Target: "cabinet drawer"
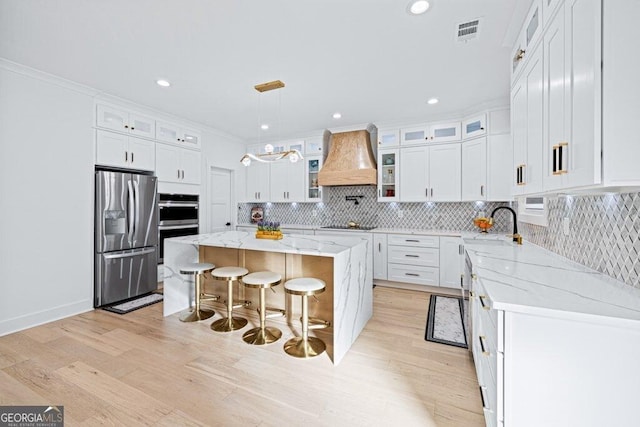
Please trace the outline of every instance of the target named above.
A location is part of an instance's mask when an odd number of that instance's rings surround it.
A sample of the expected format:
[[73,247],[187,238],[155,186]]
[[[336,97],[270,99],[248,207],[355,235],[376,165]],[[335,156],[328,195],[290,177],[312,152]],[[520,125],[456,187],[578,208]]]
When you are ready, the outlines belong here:
[[439,268],[416,266],[388,263],[388,280],[423,285],[428,285],[437,286],[439,278]]
[[425,236],[403,235],[398,235],[390,234],[388,237],[388,245],[407,246],[414,246],[435,248],[439,248],[439,237],[435,236]]
[[400,264],[433,267],[439,267],[439,248],[408,247],[406,246],[394,246],[390,245],[388,248],[388,262]]

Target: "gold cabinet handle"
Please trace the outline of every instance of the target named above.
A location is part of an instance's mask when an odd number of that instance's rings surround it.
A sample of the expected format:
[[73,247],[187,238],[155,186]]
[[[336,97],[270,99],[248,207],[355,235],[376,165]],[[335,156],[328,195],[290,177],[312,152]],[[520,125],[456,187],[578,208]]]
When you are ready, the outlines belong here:
[[479,298],[482,308],[486,310],[490,310],[490,306],[484,302],[484,298],[485,300],[487,297],[483,295],[479,295]]

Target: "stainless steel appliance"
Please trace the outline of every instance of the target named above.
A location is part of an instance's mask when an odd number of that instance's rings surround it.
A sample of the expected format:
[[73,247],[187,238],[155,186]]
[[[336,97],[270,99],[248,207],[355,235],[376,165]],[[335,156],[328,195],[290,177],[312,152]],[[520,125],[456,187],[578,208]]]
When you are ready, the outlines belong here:
[[95,172],[95,285],[94,306],[98,307],[144,294],[157,289],[158,232],[157,227],[157,177],[133,173],[100,170]]
[[159,196],[159,223],[158,230],[159,252],[159,262],[163,262],[164,244],[163,244],[165,238],[178,237],[198,234],[199,230],[198,222],[199,214],[199,200],[198,195],[170,194],[161,193]]

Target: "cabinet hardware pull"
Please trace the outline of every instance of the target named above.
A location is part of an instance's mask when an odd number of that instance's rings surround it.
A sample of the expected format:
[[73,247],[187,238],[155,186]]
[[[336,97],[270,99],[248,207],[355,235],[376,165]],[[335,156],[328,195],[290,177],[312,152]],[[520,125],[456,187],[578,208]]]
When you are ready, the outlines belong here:
[[484,185],[481,185],[480,188],[480,195],[484,197]]
[[409,254],[405,254],[405,257],[418,258],[420,257],[417,255]]
[[131,163],[135,162],[134,161],[134,152],[132,152],[131,155]]
[[485,130],[485,128],[484,127],[480,127],[480,130]]
[[519,49],[516,55],[516,58],[514,58],[518,61],[522,60],[526,51],[522,49]]
[[487,338],[483,336],[478,336],[481,348],[481,352],[485,355],[489,356],[489,352],[487,350],[485,346],[484,341]]
[[405,239],[405,242],[416,242],[416,243],[420,241],[416,239]]
[[564,174],[568,173],[568,168],[565,168],[564,164],[568,164],[568,142],[561,142],[558,146],[559,157],[558,166],[558,171],[560,174]]
[[557,150],[559,146],[555,145],[553,146],[552,147],[552,174],[554,175],[558,175],[557,158]]
[[425,190],[425,196],[428,197],[429,195],[429,190],[427,187]]
[[464,253],[464,248],[462,244],[459,244],[459,255],[463,255]]
[[432,187],[430,191],[430,196],[433,197],[434,190]]
[[381,189],[378,189],[378,197],[381,197]]
[[479,295],[479,298],[482,308],[486,310],[490,310],[490,306],[487,304],[485,304],[484,299],[487,297],[483,295]]
[[177,170],[177,179],[180,179],[180,170]]
[[475,293],[471,290],[469,292],[470,297],[473,298],[475,297]]
[[486,400],[484,394],[484,386],[479,386],[481,398],[482,404],[483,409],[489,409],[486,405]]
[[413,273],[406,273],[404,274],[408,276],[419,277],[419,274]]
[[471,276],[472,280],[476,280],[477,279],[477,275],[474,273],[472,273]]
[[126,130],[127,128],[128,130],[129,126],[125,124],[124,126]]
[[125,151],[125,162],[128,162],[128,152]]
[[379,252],[381,252],[381,244],[379,241],[378,248]]

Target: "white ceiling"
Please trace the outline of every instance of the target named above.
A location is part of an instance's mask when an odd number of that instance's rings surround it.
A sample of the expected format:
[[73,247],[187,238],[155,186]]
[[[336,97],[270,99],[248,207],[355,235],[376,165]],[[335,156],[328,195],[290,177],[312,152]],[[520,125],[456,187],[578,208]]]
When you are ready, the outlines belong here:
[[[424,122],[453,114],[460,114],[487,103],[508,102],[509,86],[509,23],[522,9],[522,0],[432,0],[430,11],[418,17],[406,13],[407,0],[94,0],[0,0],[0,57],[36,68],[126,99],[211,126],[247,140],[283,138],[308,134],[315,130],[365,123]],[[482,17],[479,39],[464,44],[455,42],[455,24]],[[253,85],[277,79],[284,81],[286,88],[258,95]],[[173,86],[164,90],[154,83],[159,77],[169,80]],[[259,130],[259,115],[272,126],[267,132]],[[425,104],[429,97],[439,97],[440,103],[434,106]],[[335,110],[343,113],[340,121],[331,118]]]

